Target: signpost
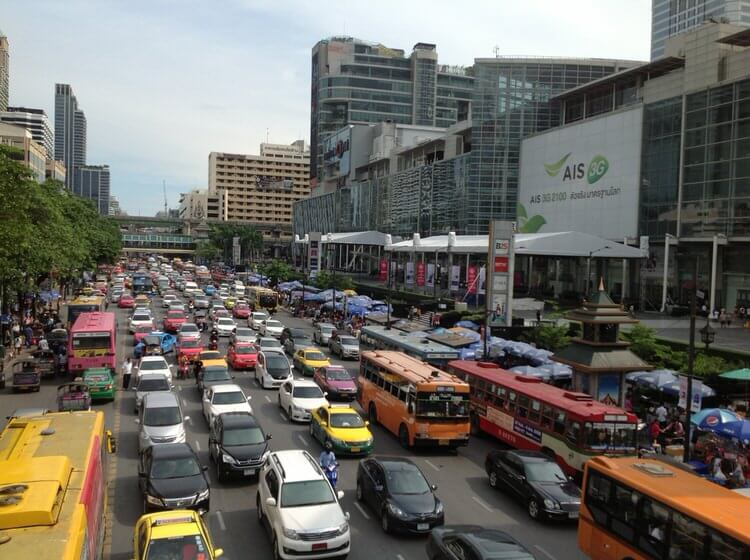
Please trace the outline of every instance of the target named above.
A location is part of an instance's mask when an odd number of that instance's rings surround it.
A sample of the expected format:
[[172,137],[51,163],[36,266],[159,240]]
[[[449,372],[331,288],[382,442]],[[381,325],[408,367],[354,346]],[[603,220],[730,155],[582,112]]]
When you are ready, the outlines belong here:
[[501,221],[497,220],[490,223],[488,259],[489,266],[486,273],[487,277],[486,287],[487,291],[486,305],[487,317],[487,328],[484,336],[488,336],[489,327],[512,326],[513,277],[514,273],[514,253],[513,238],[515,231],[515,223],[510,221]]
[[240,237],[234,236],[232,242],[232,253],[233,265],[236,266],[240,264],[241,254]]
[[309,276],[311,278],[317,277],[317,275],[321,269],[321,244],[322,234],[319,232],[312,232],[309,234],[308,253],[307,257],[308,263],[307,267]]

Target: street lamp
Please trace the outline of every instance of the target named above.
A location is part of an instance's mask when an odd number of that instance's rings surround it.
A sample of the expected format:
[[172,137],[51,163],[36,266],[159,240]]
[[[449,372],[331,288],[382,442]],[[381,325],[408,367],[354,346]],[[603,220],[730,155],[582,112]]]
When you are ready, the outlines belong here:
[[[686,408],[684,449],[683,450],[683,462],[687,464],[690,459],[691,423],[691,416],[693,393],[693,378],[695,354],[695,329],[697,297],[698,265],[698,259],[697,255],[682,255],[678,254],[678,258],[688,259],[693,259],[693,287],[691,291],[690,310],[689,342],[687,372]],[[713,330],[708,326],[701,330],[702,339],[707,345],[710,335],[708,329]],[[703,340],[703,331],[706,331],[705,340]]]
[[591,259],[593,255],[599,252],[611,248],[607,245],[594,250],[588,252],[588,257],[587,262],[586,285],[586,293],[587,299],[590,295],[590,288],[591,284],[590,280],[591,264]]
[[390,311],[391,307],[391,273],[392,275],[391,264],[392,240],[391,234],[386,234],[385,252],[388,265],[387,286],[387,306],[386,331],[391,329]]
[[332,274],[331,279],[333,293],[332,309],[335,313],[336,307],[336,272],[334,264],[335,257],[334,250],[332,234],[328,233],[326,237],[327,242],[328,264],[330,270]]

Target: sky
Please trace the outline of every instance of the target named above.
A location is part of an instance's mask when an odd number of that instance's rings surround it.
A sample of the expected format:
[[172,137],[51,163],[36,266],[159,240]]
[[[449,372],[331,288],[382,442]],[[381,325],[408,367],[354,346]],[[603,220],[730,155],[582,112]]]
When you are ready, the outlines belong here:
[[207,187],[210,151],[257,154],[261,142],[288,144],[301,137],[309,142],[310,54],[317,40],[334,35],[348,35],[410,52],[416,42],[436,43],[440,64],[471,66],[473,59],[501,55],[567,56],[649,60],[651,0],[409,0],[372,2],[355,0],[3,0],[0,6],[0,28],[10,43],[10,104],[43,108],[54,123],[54,83],[70,83],[88,120],[88,164],[110,164],[112,194],[118,197],[124,210],[132,215],[152,215],[165,205],[161,187],[165,183],[168,205],[177,208],[180,192]]

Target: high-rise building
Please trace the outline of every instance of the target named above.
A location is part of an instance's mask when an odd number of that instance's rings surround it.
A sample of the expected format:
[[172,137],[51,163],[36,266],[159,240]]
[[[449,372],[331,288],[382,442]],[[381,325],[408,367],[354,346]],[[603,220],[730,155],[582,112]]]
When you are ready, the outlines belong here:
[[48,157],[46,160],[46,171],[45,175],[47,179],[59,181],[64,184],[66,180],[66,176],[67,172],[65,165],[60,161],[55,160]]
[[42,145],[36,142],[29,131],[23,127],[4,123],[0,123],[0,145],[9,146],[16,149],[11,157],[23,163],[31,170],[34,175],[35,179],[41,183],[45,180],[46,166],[46,162],[45,151]]
[[9,46],[8,39],[0,29],[0,111],[7,111],[9,100]]
[[318,42],[312,49],[311,99],[310,172],[311,185],[314,189],[320,181],[323,158],[322,144],[326,137],[348,124],[360,124],[388,122],[445,128],[469,117],[473,82],[470,70],[460,67],[439,65],[436,45],[427,43],[417,43],[408,58],[403,50],[395,49],[349,37],[332,37]]
[[183,219],[202,220],[226,220],[228,208],[227,205],[227,198],[224,190],[218,190],[214,192],[210,192],[206,189],[194,189],[189,192],[180,195],[179,217]]
[[746,0],[652,0],[651,47],[651,61],[665,55],[665,46],[667,39],[678,34],[694,29],[706,22],[711,21],[741,25],[750,26],[750,3]]
[[310,195],[309,174],[310,159],[309,150],[301,139],[290,145],[261,144],[260,155],[251,155],[211,152],[209,156],[209,195],[223,191],[226,198],[227,220],[248,222],[262,226],[263,234],[270,238],[280,236],[274,233],[274,225],[291,225],[293,203]]
[[118,216],[124,214],[120,206],[119,200],[115,195],[110,196],[109,209],[109,215],[114,216]]
[[73,189],[73,182],[75,175],[74,166],[82,166],[86,164],[86,120],[83,111],[79,108],[77,100],[70,85],[66,84],[56,84],[55,89],[55,159],[63,162],[67,169],[66,186]]
[[8,107],[6,111],[0,112],[0,122],[2,122],[23,127],[30,131],[34,139],[46,149],[48,159],[54,158],[54,138],[50,123],[45,111],[41,109],[21,107]]
[[109,215],[110,203],[110,170],[108,165],[85,165],[81,166],[76,166],[73,171],[74,177],[72,191],[79,196],[90,199],[94,202],[100,214],[105,215]]

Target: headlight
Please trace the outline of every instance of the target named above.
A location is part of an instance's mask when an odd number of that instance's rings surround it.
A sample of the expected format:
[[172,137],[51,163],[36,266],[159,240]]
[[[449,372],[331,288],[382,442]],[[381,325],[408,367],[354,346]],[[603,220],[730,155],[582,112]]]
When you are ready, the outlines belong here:
[[293,404],[292,406],[293,412],[301,413],[305,413],[306,412],[304,408],[298,406]]
[[236,464],[236,461],[232,456],[225,453],[222,453],[222,462],[229,464]]
[[555,501],[551,499],[547,498],[544,500],[544,504],[547,509],[551,509],[556,510],[554,509],[559,509],[559,504]]
[[162,500],[159,498],[146,494],[146,501],[150,504],[159,506],[163,505]]
[[437,502],[435,509],[435,513],[438,514],[444,513],[443,512],[444,510],[442,502],[438,501]]
[[348,522],[345,521],[345,522],[341,524],[338,528],[338,534],[341,535],[345,533],[349,530],[349,527]]
[[283,528],[283,532],[284,536],[292,540],[299,540],[299,536],[297,532],[298,531],[292,530],[294,529]]
[[209,498],[210,493],[210,489],[206,489],[198,494],[197,497],[196,501],[201,501]]
[[394,515],[398,517],[406,517],[406,516],[405,512],[395,505],[389,502],[387,507],[389,512]]

